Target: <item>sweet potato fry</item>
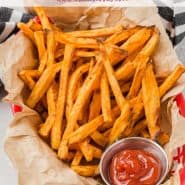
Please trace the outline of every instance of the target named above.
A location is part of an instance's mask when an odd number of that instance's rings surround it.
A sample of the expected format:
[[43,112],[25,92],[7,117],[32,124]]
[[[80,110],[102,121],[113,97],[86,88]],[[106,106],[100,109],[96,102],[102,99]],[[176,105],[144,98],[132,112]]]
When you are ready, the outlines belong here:
[[81,160],[83,156],[81,152],[82,151],[77,150],[79,151],[76,151],[75,155],[71,164],[71,166],[78,166],[79,165]]
[[93,149],[92,149],[90,144],[89,143],[89,139],[87,139],[83,142],[81,142],[78,144],[81,151],[87,162],[88,161],[92,161],[93,157]]
[[28,27],[29,26],[23,23],[18,23],[17,26],[34,44],[35,43],[34,34],[32,30]]
[[141,83],[147,63],[149,60],[149,58],[153,53],[154,52],[157,45],[159,41],[159,34],[158,30],[154,30],[152,37],[150,39],[144,47],[139,53],[133,62],[137,64],[137,67],[132,84],[130,90],[128,94],[128,97],[129,99],[134,97],[137,96],[138,93],[141,86]]
[[40,135],[44,137],[48,137],[53,125],[55,120],[56,106],[56,101],[58,93],[58,88],[56,82],[54,81],[50,87],[47,92],[47,98],[48,110],[48,114],[49,114],[46,120],[46,121],[40,129],[39,131]]
[[127,50],[128,55],[129,55],[135,51],[146,43],[150,37],[152,33],[152,29],[151,27],[147,28],[145,27],[141,29],[131,36],[126,42],[121,45],[121,48],[125,50],[126,52]]
[[90,136],[95,143],[103,147],[107,144],[108,140],[104,135],[97,131],[94,131]]
[[117,44],[126,40],[137,31],[142,28],[136,27],[130,29],[126,29],[122,31],[115,33],[111,36],[106,39],[104,43],[107,44]]
[[109,144],[111,144],[117,139],[118,139],[122,132],[124,132],[124,131],[130,123],[130,105],[126,102],[125,102],[123,107],[122,107],[120,116],[117,118],[114,124],[110,134],[109,137]]
[[61,159],[65,158],[68,152],[67,141],[68,143],[68,136],[74,129],[74,127],[79,116],[80,112],[85,104],[89,96],[92,92],[93,88],[97,81],[101,73],[103,67],[102,64],[102,60],[98,61],[97,62],[93,69],[84,82],[82,88],[81,86],[80,91],[75,103],[72,109],[70,114],[68,123],[63,136],[62,141],[59,148],[58,154]]
[[77,173],[82,176],[88,177],[92,176],[91,177],[96,175],[96,172],[98,168],[98,165],[82,165],[84,166],[80,165],[78,166],[72,166],[71,168]]
[[59,85],[59,90],[57,102],[56,107],[56,112],[54,126],[53,124],[51,135],[51,145],[53,149],[58,149],[59,147],[62,135],[62,128],[64,112],[64,107],[66,102],[66,98],[68,79],[69,73],[72,62],[72,59],[74,51],[74,47],[71,45],[66,45],[65,48],[64,55],[64,59],[63,64],[61,69]]
[[54,32],[52,31],[48,31],[47,34],[47,47],[48,59],[47,64],[48,66],[54,63],[55,63],[55,58],[54,56],[56,44],[54,38]]
[[106,74],[104,73],[101,78],[100,88],[101,96],[101,103],[102,113],[104,118],[104,122],[110,122],[112,121],[111,112],[111,108],[110,93],[109,86]]
[[120,108],[121,110],[125,101],[125,99],[122,94],[118,81],[116,80],[115,73],[113,69],[110,61],[108,57],[104,46],[101,44],[100,48],[101,54],[102,59],[104,66],[107,76],[109,83],[115,97],[117,103]]
[[148,64],[145,74],[142,81],[142,98],[143,100],[146,117],[146,118],[148,125],[149,132],[152,139],[155,139],[158,134],[160,130],[159,124],[160,114],[160,98],[159,89],[157,85],[157,84],[151,64]]
[[41,60],[46,50],[45,45],[44,36],[44,32],[42,31],[36,31],[35,33],[34,31],[34,36],[35,42],[37,46],[39,56],[39,60]]
[[134,74],[135,74],[136,66],[134,63],[129,63],[131,62],[127,63],[124,65],[123,65],[115,71],[115,75],[117,80],[121,80],[126,81],[131,80],[129,79],[133,78]]
[[120,32],[124,29],[123,28],[121,25],[115,25],[117,26],[106,28],[102,28],[93,30],[89,30],[75,31],[68,33],[66,34],[71,35],[74,37],[91,38],[103,37],[111,35],[115,33]]
[[74,103],[76,90],[77,89],[77,85],[79,81],[83,74],[87,72],[89,69],[89,63],[85,64],[83,64],[83,65],[79,67],[73,72],[69,81],[68,90],[66,104],[66,117],[69,118],[69,115],[72,109]]
[[90,38],[77,38],[67,34],[57,31],[54,32],[55,38],[55,40],[58,42],[65,44],[73,44],[75,48],[97,48],[99,47],[98,44],[97,40]]
[[44,10],[42,9],[44,8],[38,7],[34,7],[34,9],[37,15],[39,16],[43,29],[50,30],[52,30],[52,28],[48,18]]
[[42,31],[42,26],[32,19],[30,19],[28,23],[27,23],[29,28],[34,32],[37,31]]
[[100,92],[98,91],[94,91],[91,103],[90,102],[89,114],[88,121],[90,121],[98,116],[99,116],[101,109],[101,103]]
[[59,72],[60,69],[62,65],[62,62],[55,64],[48,68],[44,71],[39,79],[35,85],[31,93],[26,101],[26,103],[30,108],[34,108],[35,106],[43,96],[48,89],[51,83],[54,79],[57,72]]
[[180,77],[185,71],[185,67],[179,64],[180,65],[177,65],[175,69],[165,80],[161,85],[159,88],[160,93],[160,97],[163,97],[165,94],[167,92],[172,88]]
[[159,144],[163,146],[167,143],[168,143],[170,139],[170,135],[164,132],[162,132],[158,135],[157,140],[159,143]]

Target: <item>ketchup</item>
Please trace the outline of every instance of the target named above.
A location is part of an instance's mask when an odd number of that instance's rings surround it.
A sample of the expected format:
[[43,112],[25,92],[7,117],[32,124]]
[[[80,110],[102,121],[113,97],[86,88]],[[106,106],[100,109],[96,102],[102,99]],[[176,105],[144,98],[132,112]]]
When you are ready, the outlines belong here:
[[123,150],[115,155],[112,159],[109,172],[110,180],[113,185],[155,185],[159,179],[161,172],[161,167],[158,160],[150,153],[143,150]]

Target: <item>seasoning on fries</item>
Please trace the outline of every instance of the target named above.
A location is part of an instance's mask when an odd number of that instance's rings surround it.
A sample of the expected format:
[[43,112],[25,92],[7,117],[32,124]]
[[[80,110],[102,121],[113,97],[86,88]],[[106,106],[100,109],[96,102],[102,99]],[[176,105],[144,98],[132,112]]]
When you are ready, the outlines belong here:
[[40,115],[43,121],[40,125],[38,132],[43,139],[49,141],[51,148],[56,151],[60,159],[66,161],[72,169],[80,175],[85,176],[94,176],[98,175],[98,169],[99,161],[105,148],[120,138],[125,137],[137,136],[149,138],[157,141],[162,145],[166,144],[171,136],[160,129],[160,114],[161,100],[165,95],[176,83],[185,71],[185,67],[181,65],[177,65],[175,69],[169,73],[158,75],[156,74],[152,56],[156,51],[160,37],[160,33],[156,27],[145,27],[137,26],[133,28],[128,28],[118,25],[112,27],[90,30],[64,32],[50,21],[44,11],[41,7],[36,7],[35,10],[41,21],[41,25],[32,20],[27,23],[18,23],[18,28],[34,43],[38,56],[38,66],[33,69],[25,69],[19,72],[19,76],[28,88],[30,92],[25,102],[29,107],[36,110]]

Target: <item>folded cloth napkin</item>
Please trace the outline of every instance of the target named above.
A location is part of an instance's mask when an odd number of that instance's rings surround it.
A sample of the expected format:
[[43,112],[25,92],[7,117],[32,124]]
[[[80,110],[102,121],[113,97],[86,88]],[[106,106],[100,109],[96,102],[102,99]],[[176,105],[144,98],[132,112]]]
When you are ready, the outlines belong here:
[[[169,37],[173,44],[178,56],[181,61],[185,64],[185,7],[181,7],[182,0],[175,0],[179,2],[174,2],[173,7],[168,6],[167,4],[163,4],[160,2],[158,9],[160,15],[164,26],[169,36]],[[21,12],[5,7],[0,7],[0,43],[1,43],[7,39],[10,35],[15,34],[18,30],[16,26],[17,22],[28,22],[29,18],[33,18],[33,15]],[[0,84],[0,89],[2,89],[1,86]],[[156,1],[159,2],[158,0]]]

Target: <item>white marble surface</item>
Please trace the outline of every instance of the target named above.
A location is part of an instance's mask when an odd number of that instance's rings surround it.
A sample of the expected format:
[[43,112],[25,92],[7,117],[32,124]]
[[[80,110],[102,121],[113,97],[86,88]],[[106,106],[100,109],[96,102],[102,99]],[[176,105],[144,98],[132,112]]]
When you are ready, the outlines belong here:
[[7,128],[11,121],[13,117],[10,106],[11,105],[7,104],[0,102],[0,185],[18,185],[17,176],[16,171],[9,160],[4,151],[4,139],[6,131]]

